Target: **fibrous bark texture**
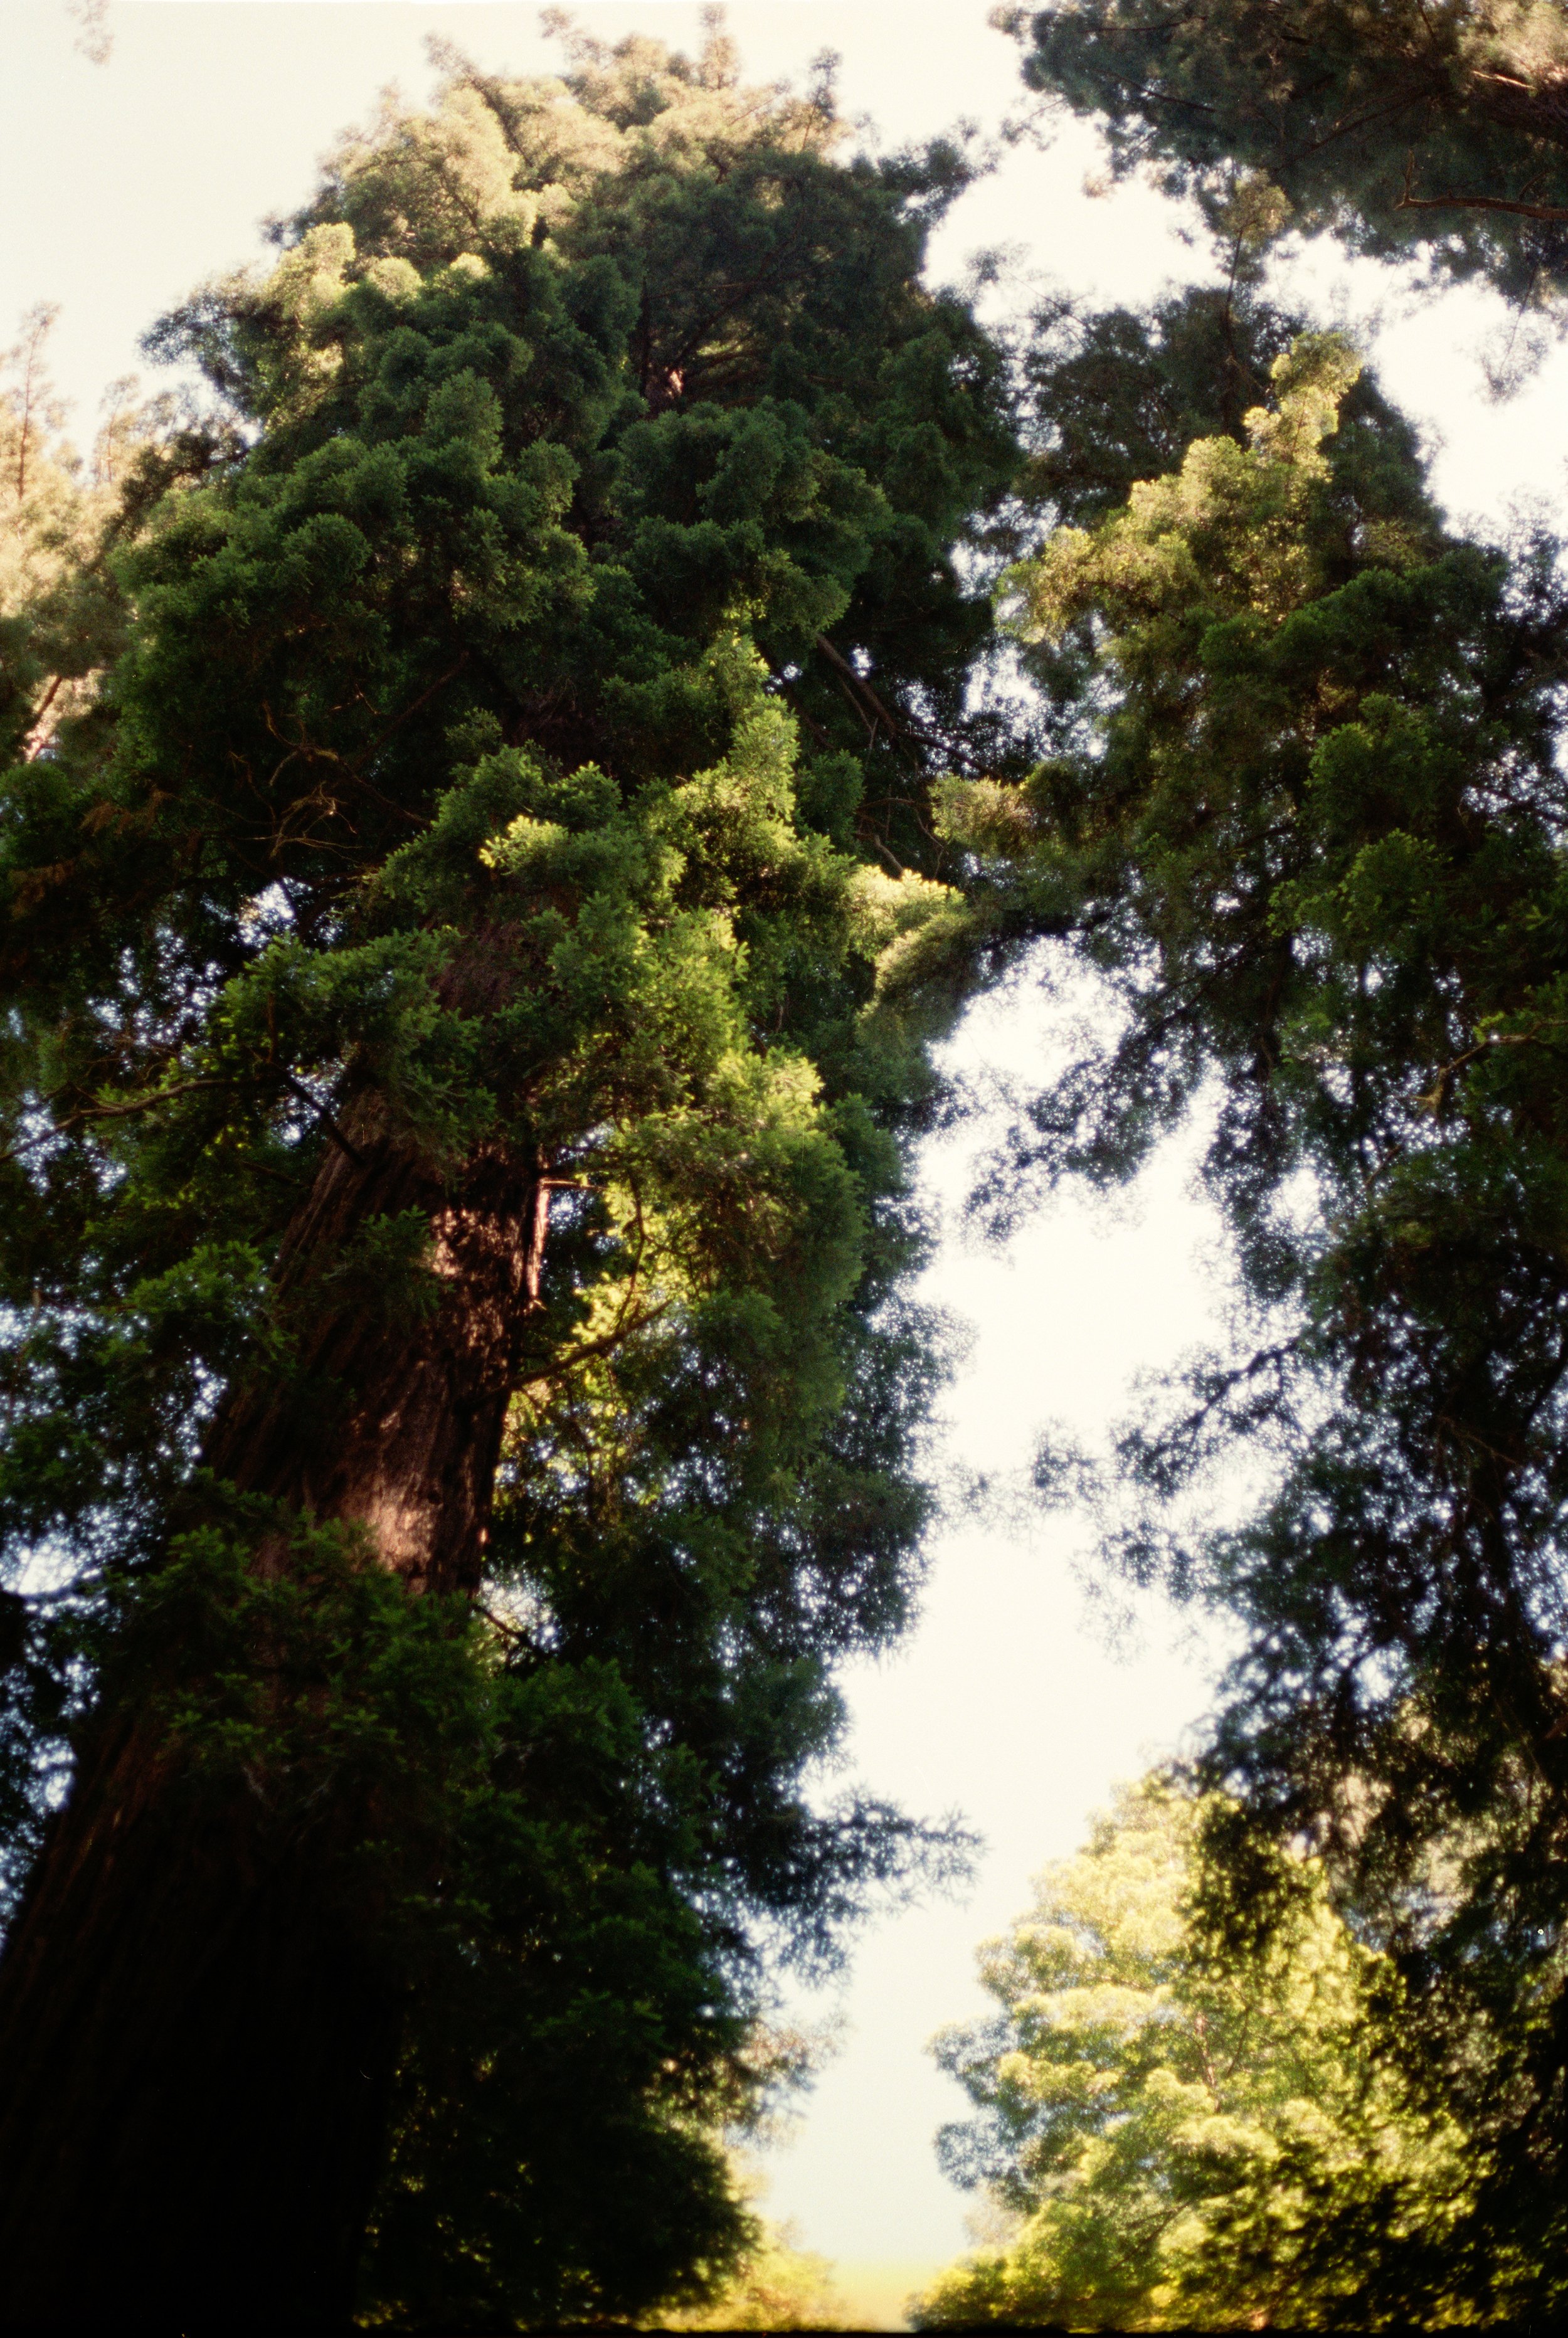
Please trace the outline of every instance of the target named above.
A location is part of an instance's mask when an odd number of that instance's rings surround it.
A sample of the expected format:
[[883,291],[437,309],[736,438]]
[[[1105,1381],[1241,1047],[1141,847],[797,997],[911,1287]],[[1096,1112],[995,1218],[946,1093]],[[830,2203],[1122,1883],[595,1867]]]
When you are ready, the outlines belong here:
[[[537,1299],[548,1190],[543,1181],[500,1149],[477,1154],[458,1175],[446,1175],[386,1134],[373,1102],[358,1112],[336,1141],[282,1249],[279,1281],[286,1297],[311,1285],[311,1324],[286,1389],[261,1380],[233,1392],[208,1442],[208,1459],[218,1474],[245,1491],[266,1493],[311,1517],[362,1523],[379,1557],[416,1591],[472,1591],[477,1587],[520,1331]],[[334,1266],[369,1221],[403,1218],[413,1212],[429,1225],[433,1282],[428,1304],[390,1319],[379,1293],[364,1290],[340,1307],[324,1301]]]
[[[315,1835],[271,1831],[255,1796],[192,1789],[155,1725],[110,1686],[0,1964],[0,2328],[331,2331],[350,2325],[357,2260],[379,2166],[398,2036],[395,1996],[330,1887],[344,1813]],[[537,1296],[547,1190],[536,1174],[497,1152],[446,1174],[394,1140],[368,1103],[337,1136],[281,1252],[281,1293],[317,1287],[287,1385],[255,1379],[232,1390],[207,1439],[206,1459],[220,1477],[307,1518],[362,1525],[376,1555],[416,1593],[477,1587],[518,1335]],[[399,1313],[349,1280],[341,1306],[330,1303],[332,1268],[370,1220],[413,1212],[429,1223],[433,1280],[421,1302]],[[257,1556],[261,1567],[286,1565],[287,1537],[276,1534]]]

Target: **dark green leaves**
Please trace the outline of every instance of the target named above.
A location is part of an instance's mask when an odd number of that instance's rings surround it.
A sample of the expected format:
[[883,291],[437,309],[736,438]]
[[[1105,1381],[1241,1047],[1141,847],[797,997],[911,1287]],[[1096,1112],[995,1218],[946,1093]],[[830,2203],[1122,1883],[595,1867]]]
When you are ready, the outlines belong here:
[[[1561,1758],[1565,1230],[1560,1022],[1564,949],[1560,706],[1568,637],[1559,574],[1543,546],[1503,555],[1418,527],[1419,485],[1397,481],[1397,430],[1377,461],[1353,448],[1351,501],[1321,394],[1335,352],[1320,341],[1276,364],[1277,407],[1246,417],[1247,443],[1210,437],[1085,531],[1061,530],[1019,580],[1020,602],[1058,681],[1077,672],[1081,727],[1004,821],[991,792],[953,793],[951,817],[1000,883],[1019,864],[1026,905],[1050,885],[1078,897],[1086,951],[1120,992],[1120,1036],[1038,1103],[1018,1168],[1122,1176],[1201,1094],[1212,1101],[1204,1175],[1226,1218],[1240,1280],[1234,1346],[1160,1394],[1119,1444],[1131,1508],[1110,1523],[1110,1551],[1211,1598],[1245,1626],[1207,1765],[1239,1799],[1233,1848],[1300,1837],[1322,1845],[1359,1921],[1391,1949],[1408,1990],[1395,2040],[1415,2081],[1466,2127],[1478,2188],[1452,2245],[1470,2312],[1553,2295],[1547,2199],[1557,2159],[1562,1901],[1555,1887],[1568,1786]],[[1206,1532],[1181,1506],[1237,1460],[1264,1478],[1233,1526]]]
[[1568,193],[1562,109],[1568,47],[1557,7],[1457,5],[1435,15],[1413,0],[1369,9],[1341,0],[1214,0],[1180,9],[1093,0],[1087,5],[1006,10],[1005,25],[1025,47],[1025,76],[1032,86],[1106,120],[1119,172],[1153,162],[1174,191],[1196,190],[1217,228],[1232,233],[1238,190],[1276,189],[1286,197],[1277,223],[1331,229],[1356,249],[1387,258],[1417,251],[1445,273],[1486,275],[1522,306],[1562,278]]

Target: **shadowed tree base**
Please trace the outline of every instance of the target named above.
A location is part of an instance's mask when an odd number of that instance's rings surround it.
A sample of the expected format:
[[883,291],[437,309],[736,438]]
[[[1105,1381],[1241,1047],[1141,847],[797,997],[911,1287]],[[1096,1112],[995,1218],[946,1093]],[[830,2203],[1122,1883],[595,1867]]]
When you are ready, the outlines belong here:
[[[62,1827],[7,1970],[4,2114],[0,2120],[0,2327],[332,2331],[349,2327],[363,2228],[379,2168],[396,2032],[395,2006],[364,1957],[323,1912],[320,1878],[301,1861],[269,1868],[242,1812],[202,1825],[172,1823],[143,1780],[123,1783],[144,1805],[129,1818],[100,1775]],[[73,1873],[51,1872],[74,1852]],[[64,1936],[70,1954],[46,1954]]]
[[[0,2327],[331,2330],[348,2327],[362,2235],[380,2166],[398,2038],[390,1985],[335,1914],[330,1877],[338,1839],[270,1839],[261,1803],[193,1793],[143,1718],[108,1701],[65,1806],[54,1822],[0,1970]],[[299,1380],[319,1393],[313,1418],[288,1390],[242,1385],[225,1403],[208,1441],[207,1459],[222,1478],[314,1519],[358,1523],[409,1590],[472,1591],[478,1582],[518,1332],[537,1294],[546,1188],[502,1157],[481,1159],[448,1181],[377,1131],[378,1109],[367,1103],[327,1157],[282,1252],[281,1293],[329,1269],[368,1220],[419,1210],[430,1226],[435,1301],[399,1324],[366,1303],[315,1316]],[[286,1563],[276,1536],[258,1554],[263,1568]],[[336,1389],[344,1400],[323,1411],[319,1392]]]

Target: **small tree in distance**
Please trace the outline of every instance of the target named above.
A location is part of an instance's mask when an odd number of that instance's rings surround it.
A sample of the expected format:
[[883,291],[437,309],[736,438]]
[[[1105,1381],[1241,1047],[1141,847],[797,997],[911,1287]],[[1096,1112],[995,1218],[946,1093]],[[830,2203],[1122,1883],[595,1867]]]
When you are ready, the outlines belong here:
[[[1286,1906],[1265,1949],[1252,1957],[1228,1952],[1206,1930],[1201,1911],[1203,1804],[1156,1776],[1120,1792],[1084,1852],[1043,1871],[1033,1906],[1007,1936],[981,1950],[981,1977],[1001,2009],[991,2022],[945,2031],[932,2049],[980,2108],[975,2121],[943,2130],[942,2158],[960,2184],[981,2186],[1011,2223],[1011,2237],[953,2267],[916,2305],[915,2327],[935,2329],[987,2323],[1141,2330],[1185,2326],[1381,2326],[1410,2317],[1444,2320],[1443,2245],[1466,2190],[1464,2137],[1448,2122],[1423,2117],[1378,2048],[1371,2012],[1387,1971],[1334,1911],[1321,1869],[1287,1855],[1270,1881]],[[1393,2266],[1403,2260],[1403,2279],[1391,2300]]]

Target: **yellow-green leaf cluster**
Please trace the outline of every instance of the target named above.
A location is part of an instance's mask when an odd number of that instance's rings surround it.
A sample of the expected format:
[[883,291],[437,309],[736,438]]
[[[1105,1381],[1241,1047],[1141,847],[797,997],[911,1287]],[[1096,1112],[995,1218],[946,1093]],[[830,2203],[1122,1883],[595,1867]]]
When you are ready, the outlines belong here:
[[1464,2199],[1464,2139],[1451,2125],[1422,2117],[1377,2049],[1368,2014],[1386,1971],[1333,1908],[1320,1867],[1286,1855],[1277,1880],[1286,1908],[1267,1946],[1248,1957],[1220,1952],[1193,1913],[1201,1865],[1202,1803],[1154,1777],[1119,1793],[1084,1852],[1044,1871],[1031,1911],[981,1955],[981,1976],[1001,2011],[991,2024],[943,2032],[934,2050],[981,2109],[981,2120],[944,2135],[945,2158],[961,2180],[983,2183],[1012,2224],[1011,2237],[952,2269],[921,2302],[916,2326],[936,2328],[989,2322],[1116,2329],[1246,2325],[1321,2326],[1359,2308],[1371,2218],[1384,2247],[1414,2235],[1434,2246]]

